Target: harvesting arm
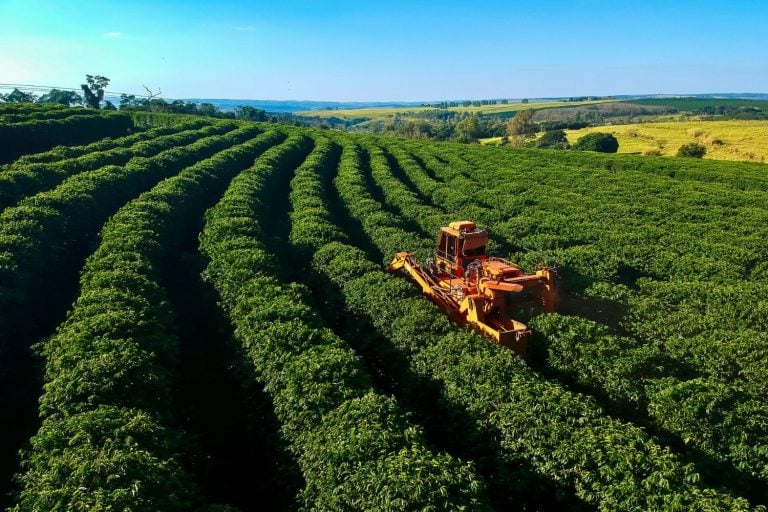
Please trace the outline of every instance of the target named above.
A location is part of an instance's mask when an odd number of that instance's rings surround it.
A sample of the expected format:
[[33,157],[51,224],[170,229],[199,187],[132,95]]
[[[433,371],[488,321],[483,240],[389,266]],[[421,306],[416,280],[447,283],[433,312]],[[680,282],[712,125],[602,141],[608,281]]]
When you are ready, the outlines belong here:
[[397,252],[388,268],[389,272],[406,271],[421,288],[423,292],[448,315],[451,320],[461,325],[469,325],[497,343],[510,348],[524,356],[530,331],[524,323],[509,318],[507,312],[507,302],[510,297],[522,300],[533,296],[545,311],[555,311],[558,304],[558,295],[555,283],[555,273],[551,268],[541,267],[535,273],[525,274],[515,263],[499,258],[487,256],[485,250],[488,239],[487,231],[478,229],[473,222],[458,221],[441,228],[434,257],[427,262],[426,267],[421,266],[409,252]]

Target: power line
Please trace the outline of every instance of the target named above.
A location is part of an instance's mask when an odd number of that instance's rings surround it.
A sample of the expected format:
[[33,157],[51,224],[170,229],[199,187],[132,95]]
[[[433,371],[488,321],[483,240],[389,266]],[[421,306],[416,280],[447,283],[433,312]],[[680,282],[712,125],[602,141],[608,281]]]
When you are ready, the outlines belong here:
[[[12,84],[0,83],[0,89],[14,89],[16,88],[34,92],[49,92],[54,89],[63,91],[80,92],[81,88],[75,88],[28,84]],[[132,95],[136,97],[147,98],[150,96],[143,94],[134,94],[124,93],[107,90],[105,90],[105,94],[112,96],[118,96],[124,94],[129,96]]]

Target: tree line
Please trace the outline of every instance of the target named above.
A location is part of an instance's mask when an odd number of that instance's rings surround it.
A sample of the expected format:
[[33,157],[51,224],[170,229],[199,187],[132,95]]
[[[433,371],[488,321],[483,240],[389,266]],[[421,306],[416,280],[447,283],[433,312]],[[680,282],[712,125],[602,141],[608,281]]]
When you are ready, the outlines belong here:
[[289,114],[268,113],[264,110],[245,105],[237,106],[234,111],[225,111],[213,104],[179,100],[167,100],[160,97],[160,90],[154,92],[145,86],[148,94],[144,96],[131,94],[120,94],[118,105],[105,98],[106,88],[111,80],[107,77],[100,75],[86,75],[85,83],[81,85],[82,95],[72,90],[62,90],[54,88],[47,93],[40,95],[14,88],[12,92],[0,95],[0,102],[7,103],[59,104],[69,107],[82,107],[101,110],[146,111],[195,115],[225,119],[236,119],[297,125],[309,124]]

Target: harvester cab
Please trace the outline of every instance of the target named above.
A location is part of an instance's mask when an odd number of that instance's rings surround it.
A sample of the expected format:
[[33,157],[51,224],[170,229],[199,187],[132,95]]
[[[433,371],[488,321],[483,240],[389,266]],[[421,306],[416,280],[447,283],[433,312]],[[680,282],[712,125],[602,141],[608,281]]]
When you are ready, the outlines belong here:
[[486,247],[488,240],[488,231],[478,229],[474,223],[467,221],[451,222],[447,227],[441,227],[436,249],[434,261],[440,270],[458,276],[463,276],[469,264],[475,261],[486,261]]
[[434,256],[423,268],[409,252],[398,252],[389,266],[389,271],[394,272],[403,269],[421,286],[423,293],[439,306],[454,321],[461,325],[469,325],[490,339],[525,356],[530,332],[525,324],[508,317],[507,300],[510,295],[520,296],[526,291],[534,295],[545,311],[555,311],[558,303],[558,296],[553,268],[541,267],[534,273],[526,274],[518,266],[508,260],[487,255],[488,233],[469,221],[455,221],[440,229]]

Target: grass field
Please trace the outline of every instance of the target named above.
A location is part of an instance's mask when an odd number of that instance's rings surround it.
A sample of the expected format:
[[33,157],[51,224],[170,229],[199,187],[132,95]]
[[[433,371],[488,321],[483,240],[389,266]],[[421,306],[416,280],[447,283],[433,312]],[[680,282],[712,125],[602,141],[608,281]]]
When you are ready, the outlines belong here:
[[768,102],[760,100],[721,98],[645,98],[647,99],[628,100],[625,102],[643,105],[669,107],[684,111],[692,111],[708,107],[729,107],[733,108],[748,107],[755,107],[764,110],[768,110]]
[[[316,110],[297,112],[296,115],[325,118],[333,117],[344,118],[385,118],[392,117],[396,114],[406,114],[434,110],[432,107],[385,107],[383,108],[371,108],[336,110]],[[463,107],[452,107],[446,110],[458,112],[469,112],[490,115],[529,109],[540,109],[603,103],[616,100],[597,100],[595,101],[573,102],[558,101],[546,102],[516,103]]]
[[748,161],[765,162],[768,158],[768,121],[737,120],[726,121],[696,121],[652,123],[594,127],[566,131],[571,145],[584,135],[594,132],[603,132],[612,133],[619,141],[619,153],[646,153],[657,150],[663,155],[668,156],[675,155],[680,146],[687,143],[698,142],[708,147],[705,158],[719,160]]

